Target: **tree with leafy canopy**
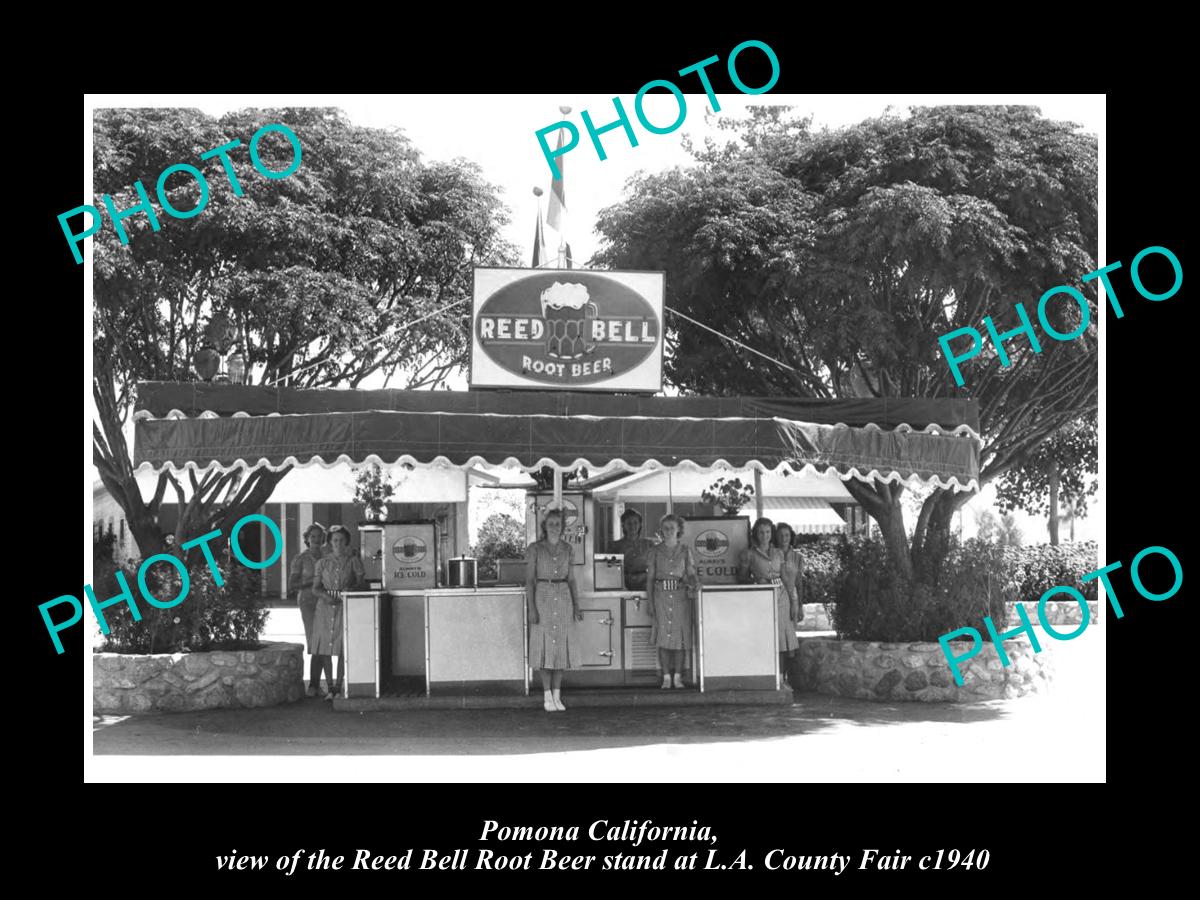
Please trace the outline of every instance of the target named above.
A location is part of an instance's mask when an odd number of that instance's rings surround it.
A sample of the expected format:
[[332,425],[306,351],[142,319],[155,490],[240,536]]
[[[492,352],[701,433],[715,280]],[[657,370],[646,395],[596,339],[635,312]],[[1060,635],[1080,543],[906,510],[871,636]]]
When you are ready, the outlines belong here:
[[512,516],[502,513],[493,513],[487,517],[480,526],[476,543],[471,549],[471,554],[479,560],[479,578],[492,578],[497,576],[497,559],[519,559],[524,558],[526,547],[524,524]]
[[[914,107],[907,116],[888,114],[843,128],[814,132],[807,120],[789,120],[780,107],[752,110],[750,118],[734,124],[743,140],[693,150],[696,166],[631,178],[623,201],[601,212],[597,226],[605,241],[592,264],[614,268],[665,269],[668,305],[786,364],[782,368],[747,356],[724,339],[676,320],[668,338],[665,378],[685,391],[827,398],[950,397],[978,399],[982,420],[981,485],[1010,472],[1069,423],[1095,410],[1097,402],[1097,314],[1094,284],[1079,286],[1079,276],[1094,269],[1097,240],[1097,143],[1074,125],[1045,119],[1030,106]],[[962,368],[965,386],[956,387],[937,337],[990,315],[1001,333],[1020,323],[1013,305],[1019,300],[1032,312],[1044,290],[1060,284],[1075,284],[1087,298],[1090,320],[1084,334],[1070,342],[1041,341],[1042,352],[1034,353],[1023,337],[1005,344],[1011,365],[1002,368],[991,345]],[[948,547],[952,515],[973,493],[937,489],[923,502],[910,544],[903,522],[902,485],[849,481],[845,487],[876,521],[902,574],[913,574],[915,564],[937,565]],[[1049,321],[1061,334],[1072,331],[1081,313],[1076,305],[1060,297],[1046,307]]]
[[[98,109],[94,122],[94,204],[102,209],[100,194],[111,194],[118,211],[138,204],[134,183],[140,180],[152,195],[160,171],[183,161],[204,172],[209,186],[207,206],[193,218],[173,219],[158,208],[159,232],[142,212],[123,220],[130,242],[123,247],[110,223],[94,238],[93,460],[107,489],[122,507],[143,556],[158,552],[163,542],[156,516],[170,484],[180,502],[179,543],[217,528],[226,536],[237,519],[260,508],[289,468],[190,472],[190,498],[170,471],[160,474],[152,500],[144,502],[134,477],[123,428],[137,381],[193,381],[192,355],[204,345],[205,326],[218,314],[230,320],[247,363],[247,382],[297,387],[356,386],[377,372],[407,388],[436,387],[465,360],[473,266],[515,264],[517,250],[500,237],[509,216],[495,188],[470,161],[426,162],[401,132],[353,126],[339,110],[323,108],[245,110],[214,118],[194,109]],[[302,149],[301,165],[285,179],[267,179],[250,166],[247,143],[259,127],[282,122],[296,134]],[[291,145],[283,134],[269,133],[257,145],[264,168],[281,173],[293,160]],[[195,179],[179,172],[165,182],[171,207],[191,211],[201,199]],[[236,196],[219,158],[201,161],[200,153],[240,139],[229,155],[243,195]]]
[[1094,412],[1058,432],[1050,439],[1034,448],[1022,462],[1011,470],[1000,480],[997,492],[997,504],[1003,512],[1021,508],[1032,514],[1047,515],[1050,545],[1060,545],[1060,507],[1069,510],[1069,521],[1086,514],[1087,500],[1097,491],[1097,420]]

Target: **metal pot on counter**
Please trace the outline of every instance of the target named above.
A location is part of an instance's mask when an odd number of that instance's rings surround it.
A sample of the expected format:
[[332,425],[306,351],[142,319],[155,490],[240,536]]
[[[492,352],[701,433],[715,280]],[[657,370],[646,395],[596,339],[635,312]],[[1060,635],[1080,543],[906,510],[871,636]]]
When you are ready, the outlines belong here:
[[470,557],[457,557],[448,560],[447,582],[449,587],[456,587],[473,588],[477,586],[477,559]]

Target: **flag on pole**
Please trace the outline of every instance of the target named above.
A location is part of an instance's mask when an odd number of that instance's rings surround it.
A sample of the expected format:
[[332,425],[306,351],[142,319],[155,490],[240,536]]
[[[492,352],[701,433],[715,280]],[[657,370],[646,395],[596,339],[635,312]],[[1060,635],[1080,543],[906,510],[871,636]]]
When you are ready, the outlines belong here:
[[[559,155],[556,159],[561,177],[552,180],[551,184],[547,218],[547,224],[552,228],[561,233],[563,215],[566,211],[564,180],[566,171],[563,167],[563,157]],[[564,140],[564,130],[560,128],[558,140],[557,149],[562,151]]]
[[566,266],[568,269],[573,268],[573,258],[571,248],[569,243],[565,243],[565,250]]
[[539,200],[538,206],[534,245],[532,257],[532,267],[535,268],[541,267],[546,261],[546,248],[544,238],[540,202]]

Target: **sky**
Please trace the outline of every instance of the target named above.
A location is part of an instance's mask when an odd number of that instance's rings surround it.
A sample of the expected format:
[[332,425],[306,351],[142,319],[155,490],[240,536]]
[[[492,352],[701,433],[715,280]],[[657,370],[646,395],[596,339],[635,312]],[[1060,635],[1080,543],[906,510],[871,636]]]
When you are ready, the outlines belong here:
[[[657,172],[692,163],[682,144],[685,134],[698,146],[706,139],[728,141],[730,133],[719,128],[717,120],[744,117],[749,105],[790,105],[796,117],[812,115],[814,128],[837,128],[891,111],[902,113],[911,106],[950,104],[1020,104],[1037,106],[1049,118],[1074,122],[1087,132],[1103,136],[1105,125],[1105,95],[957,94],[768,94],[717,94],[720,111],[713,113],[704,94],[686,94],[687,114],[681,128],[669,135],[654,135],[641,128],[633,114],[633,96],[622,95],[622,103],[633,120],[639,146],[631,147],[621,128],[602,135],[607,160],[597,158],[579,114],[586,109],[597,127],[616,119],[611,95],[533,94],[507,95],[305,95],[283,94],[209,95],[88,95],[92,106],[158,106],[195,107],[215,117],[240,108],[299,105],[333,106],[342,109],[355,125],[382,128],[401,128],[427,160],[447,160],[461,156],[478,164],[489,181],[499,186],[512,217],[504,236],[519,248],[525,264],[529,262],[538,207],[532,188],[541,187],[544,212],[552,176],[534,133],[565,118],[580,130],[580,143],[562,158],[568,215],[564,231],[576,259],[587,261],[600,247],[599,236],[591,229],[600,210],[622,200],[626,181],[638,171]],[[658,92],[646,95],[645,114],[650,122],[664,124],[675,120],[679,110],[672,94]],[[1078,538],[1087,537],[1098,517],[1092,516],[1076,525]],[[1026,531],[1045,532],[1044,519],[1028,519]],[[467,387],[465,375],[450,379],[449,388],[462,391]],[[973,505],[990,506],[991,487]],[[557,245],[554,231],[546,233],[551,252]],[[558,111],[564,104],[573,110],[566,117]]]

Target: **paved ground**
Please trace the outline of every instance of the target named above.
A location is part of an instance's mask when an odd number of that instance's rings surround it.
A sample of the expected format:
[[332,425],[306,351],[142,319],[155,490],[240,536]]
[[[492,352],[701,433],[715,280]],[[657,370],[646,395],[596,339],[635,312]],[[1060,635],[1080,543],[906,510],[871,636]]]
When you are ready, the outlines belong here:
[[[554,777],[571,780],[616,780],[977,781],[1103,781],[1105,776],[1104,625],[1071,642],[1043,641],[1045,653],[1054,653],[1057,677],[1049,695],[975,704],[875,703],[804,694],[794,706],[632,709],[575,709],[549,715],[539,710],[494,710],[337,713],[317,699],[263,710],[222,710],[148,717],[106,718],[94,726],[94,778],[138,778],[172,770],[146,757],[192,755],[195,776],[230,777],[229,762],[201,758],[238,754],[237,777],[255,781],[314,776],[312,766],[326,766],[317,777],[330,780],[371,779],[493,781]],[[277,626],[270,637],[286,633]]]

